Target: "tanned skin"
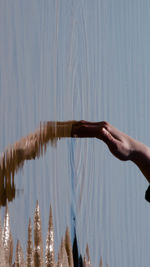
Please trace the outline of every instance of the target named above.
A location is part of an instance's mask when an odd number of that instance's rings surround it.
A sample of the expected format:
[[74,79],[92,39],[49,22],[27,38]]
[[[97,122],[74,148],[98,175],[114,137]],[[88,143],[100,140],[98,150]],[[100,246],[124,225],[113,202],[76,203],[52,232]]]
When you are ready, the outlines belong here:
[[72,134],[71,132],[72,137],[89,138],[93,137],[97,138],[101,140],[106,144],[113,155],[117,158],[123,161],[125,161],[129,160],[136,164],[139,168],[149,183],[150,183],[150,148],[145,145],[142,143],[132,138],[126,134],[120,131],[109,123],[105,121],[97,122],[80,121],[76,123],[75,123],[72,128]]

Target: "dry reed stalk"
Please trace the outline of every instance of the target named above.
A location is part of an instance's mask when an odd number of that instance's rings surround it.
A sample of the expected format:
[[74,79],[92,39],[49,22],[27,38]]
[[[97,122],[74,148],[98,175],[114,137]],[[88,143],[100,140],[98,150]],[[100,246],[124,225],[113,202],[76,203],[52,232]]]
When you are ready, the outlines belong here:
[[5,258],[6,264],[10,265],[12,264],[13,250],[13,242],[11,233],[10,228],[10,221],[8,209],[8,205],[6,205],[5,215],[3,228],[2,233],[2,237],[3,243],[5,254]]
[[[2,236],[2,232],[1,219],[0,220],[0,267],[6,267],[5,254],[3,243]],[[8,264],[7,265],[8,267]]]
[[25,265],[23,253],[22,248],[20,244],[19,239],[17,242],[16,251],[15,262],[14,266],[17,267],[25,267]]
[[27,267],[32,267],[34,266],[33,257],[33,250],[32,235],[32,231],[31,218],[29,218],[28,230],[28,234],[27,249],[27,261],[26,259],[27,263]]
[[50,122],[45,122],[40,124],[40,128],[36,130],[36,131],[21,139],[14,144],[8,147],[5,152],[1,155],[0,160],[0,177],[13,177],[17,170],[23,167],[24,161],[34,159],[38,157],[44,153],[48,144],[51,143],[51,145],[56,145],[57,140],[61,138],[67,137],[71,137],[71,135],[72,125],[76,123],[76,121],[68,121],[62,122],[48,121]]
[[65,246],[68,258],[68,262],[70,267],[73,267],[74,266],[73,261],[72,249],[70,237],[70,234],[68,226],[67,225],[65,236]]
[[42,234],[41,221],[40,214],[40,210],[39,205],[37,200],[36,207],[34,217],[34,267],[42,267],[44,266],[43,257],[43,249]]
[[63,238],[61,241],[61,245],[59,250],[58,259],[59,259],[58,262],[57,266],[60,267],[69,267],[68,257],[67,254],[65,246],[65,242]]
[[53,267],[55,266],[55,262],[54,247],[54,229],[53,225],[52,210],[51,205],[50,207],[50,212],[49,217],[48,230],[46,242],[46,246],[45,261],[46,267]]
[[100,267],[103,267],[102,257],[100,257]]
[[57,266],[58,267],[62,267],[62,261],[60,248],[58,254],[58,259],[56,267]]
[[85,254],[83,263],[84,267],[92,267],[89,253],[89,248],[87,243],[86,250],[86,254]]

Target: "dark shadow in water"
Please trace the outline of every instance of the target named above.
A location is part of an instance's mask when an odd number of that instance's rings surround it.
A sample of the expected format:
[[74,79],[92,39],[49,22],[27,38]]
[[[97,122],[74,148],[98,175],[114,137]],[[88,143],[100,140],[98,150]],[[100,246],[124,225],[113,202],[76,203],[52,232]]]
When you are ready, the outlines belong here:
[[1,177],[0,184],[0,206],[6,206],[7,202],[9,202],[13,201],[14,198],[15,200],[16,192],[14,181],[14,176],[12,177]]
[[73,243],[73,255],[74,267],[83,267],[83,262],[81,254],[79,257],[78,251],[78,247],[76,235],[76,231],[75,234],[75,235]]

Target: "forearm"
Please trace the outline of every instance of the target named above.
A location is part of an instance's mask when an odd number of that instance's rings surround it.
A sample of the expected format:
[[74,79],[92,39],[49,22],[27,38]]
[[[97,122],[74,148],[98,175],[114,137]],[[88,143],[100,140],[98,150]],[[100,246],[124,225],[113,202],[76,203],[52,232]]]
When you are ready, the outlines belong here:
[[141,171],[148,181],[150,184],[150,148],[143,144],[138,141],[134,140],[133,143],[133,151],[131,155],[131,161],[135,163]]

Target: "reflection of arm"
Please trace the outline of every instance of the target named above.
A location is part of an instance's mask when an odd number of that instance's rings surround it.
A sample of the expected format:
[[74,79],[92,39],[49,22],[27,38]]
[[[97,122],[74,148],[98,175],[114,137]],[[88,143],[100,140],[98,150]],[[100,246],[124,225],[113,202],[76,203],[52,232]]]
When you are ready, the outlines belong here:
[[46,149],[46,147],[49,142],[53,145],[56,145],[56,141],[60,138],[65,137],[70,137],[71,135],[72,124],[76,122],[74,121],[68,121],[66,122],[45,122],[41,124],[39,129],[38,129],[34,132],[16,142],[15,144],[6,149],[6,150],[3,154],[0,159],[0,175],[3,176],[8,176],[11,174],[13,175],[17,170],[19,168],[23,165],[24,161],[27,160],[34,159],[42,154]]

